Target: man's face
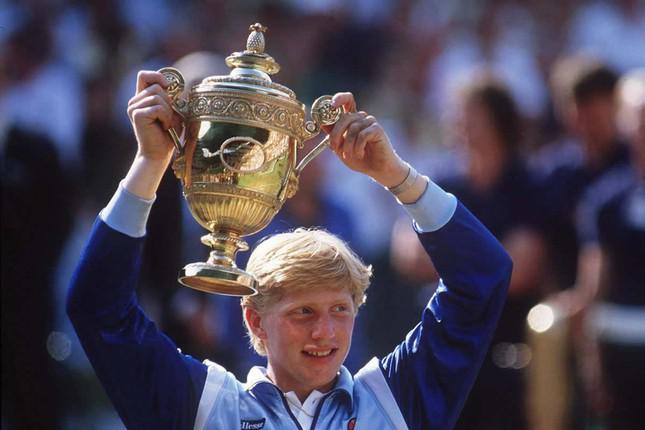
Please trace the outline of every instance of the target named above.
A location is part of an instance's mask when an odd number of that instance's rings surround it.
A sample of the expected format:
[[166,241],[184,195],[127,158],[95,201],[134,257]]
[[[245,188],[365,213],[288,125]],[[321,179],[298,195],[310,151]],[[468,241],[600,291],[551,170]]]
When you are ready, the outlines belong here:
[[578,134],[586,146],[587,150],[603,153],[612,145],[616,134],[615,123],[616,106],[612,95],[595,95],[583,103],[579,104],[576,109],[577,116],[575,126]]
[[305,396],[314,389],[325,392],[332,388],[338,371],[345,359],[350,347],[355,315],[353,300],[347,288],[340,289],[323,286],[317,288],[285,292],[278,302],[270,306],[261,318],[262,338],[267,351],[269,376],[284,392],[293,391],[300,396]]

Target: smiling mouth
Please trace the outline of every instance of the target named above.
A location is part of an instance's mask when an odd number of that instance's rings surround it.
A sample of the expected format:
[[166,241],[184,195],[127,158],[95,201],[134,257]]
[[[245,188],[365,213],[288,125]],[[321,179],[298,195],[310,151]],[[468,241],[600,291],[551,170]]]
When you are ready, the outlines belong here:
[[303,351],[303,354],[308,355],[306,356],[321,358],[327,357],[331,355],[336,352],[337,349],[333,348],[335,349],[331,349],[322,351]]

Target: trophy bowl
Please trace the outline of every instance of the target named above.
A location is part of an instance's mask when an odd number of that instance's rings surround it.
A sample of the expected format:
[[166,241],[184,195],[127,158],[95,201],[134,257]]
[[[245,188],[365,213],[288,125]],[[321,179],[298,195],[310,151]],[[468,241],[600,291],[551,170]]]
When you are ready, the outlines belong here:
[[328,145],[326,138],[296,165],[303,142],[319,134],[321,125],[331,125],[340,118],[341,109],[331,107],[331,96],[322,96],[312,104],[310,121],[305,119],[305,107],[289,88],[273,82],[269,75],[279,72],[279,65],[264,50],[264,27],[255,23],[250,28],[246,51],[233,53],[225,60],[232,70],[229,75],[208,77],[191,89],[187,100],[181,97],[185,84],[181,71],[168,67],[159,70],[171,84],[166,90],[172,101],[172,107],[183,119],[183,131],[168,130],[177,149],[172,168],[182,184],[183,193],[192,215],[200,225],[209,231],[200,241],[212,249],[207,261],[188,264],[180,272],[178,280],[182,285],[205,292],[237,296],[255,294],[257,282],[251,274],[235,265],[235,254],[249,249],[243,237],[264,229],[281,208],[286,199],[294,195],[298,186],[298,175],[305,165]]

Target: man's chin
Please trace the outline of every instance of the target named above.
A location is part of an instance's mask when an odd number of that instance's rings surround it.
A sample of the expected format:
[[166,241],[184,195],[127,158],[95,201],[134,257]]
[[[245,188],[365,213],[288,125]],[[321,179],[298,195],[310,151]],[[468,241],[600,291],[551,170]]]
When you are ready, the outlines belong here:
[[335,385],[338,373],[340,369],[340,365],[332,366],[324,369],[308,367],[305,372],[306,377],[305,378],[308,384],[311,384],[312,388],[322,392],[329,391]]

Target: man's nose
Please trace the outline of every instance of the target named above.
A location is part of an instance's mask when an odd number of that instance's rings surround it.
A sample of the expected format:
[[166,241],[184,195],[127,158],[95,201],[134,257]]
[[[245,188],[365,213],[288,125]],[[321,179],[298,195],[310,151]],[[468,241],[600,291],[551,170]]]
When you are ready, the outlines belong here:
[[332,318],[328,315],[320,315],[316,320],[313,327],[312,334],[312,339],[329,339],[334,337],[334,324]]

